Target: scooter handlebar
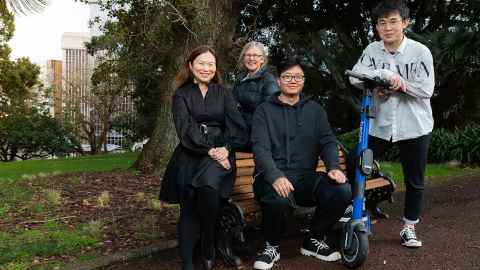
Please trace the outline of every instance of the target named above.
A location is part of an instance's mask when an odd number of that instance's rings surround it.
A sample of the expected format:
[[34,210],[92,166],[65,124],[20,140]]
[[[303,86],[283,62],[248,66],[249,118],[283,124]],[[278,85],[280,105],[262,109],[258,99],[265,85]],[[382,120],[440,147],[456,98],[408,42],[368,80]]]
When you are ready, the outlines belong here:
[[346,70],[345,73],[347,76],[356,78],[363,82],[371,85],[374,87],[380,87],[378,86],[385,88],[385,90],[389,90],[391,86],[389,82],[378,77],[369,76],[369,75],[356,72],[350,70]]

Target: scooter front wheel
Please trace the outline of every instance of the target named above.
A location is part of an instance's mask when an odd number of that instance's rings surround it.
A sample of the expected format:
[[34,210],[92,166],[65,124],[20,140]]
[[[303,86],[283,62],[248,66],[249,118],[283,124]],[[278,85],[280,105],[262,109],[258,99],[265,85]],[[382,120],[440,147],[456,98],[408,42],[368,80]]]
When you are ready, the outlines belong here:
[[366,259],[368,255],[369,245],[368,240],[368,236],[367,232],[360,231],[355,228],[352,235],[352,240],[351,247],[346,251],[342,244],[341,253],[343,260],[344,265],[351,269],[357,268],[363,264]]

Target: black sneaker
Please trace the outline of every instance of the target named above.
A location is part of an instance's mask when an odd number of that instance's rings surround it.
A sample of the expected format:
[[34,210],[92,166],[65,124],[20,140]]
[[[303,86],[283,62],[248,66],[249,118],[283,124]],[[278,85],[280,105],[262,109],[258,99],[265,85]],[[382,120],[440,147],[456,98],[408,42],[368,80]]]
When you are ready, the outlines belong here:
[[266,246],[263,252],[256,257],[255,260],[253,268],[255,269],[262,270],[267,270],[272,268],[275,262],[277,262],[280,258],[280,254],[278,251],[278,246],[273,246],[266,242]]
[[410,226],[406,226],[408,227],[403,228],[401,232],[400,231],[401,243],[402,245],[411,248],[418,248],[422,246],[422,241],[418,239],[416,235],[415,228]]
[[306,237],[303,242],[300,252],[303,255],[308,256],[312,256],[318,259],[331,262],[340,260],[341,256],[339,252],[333,249],[323,240],[318,240],[314,238],[310,237]]

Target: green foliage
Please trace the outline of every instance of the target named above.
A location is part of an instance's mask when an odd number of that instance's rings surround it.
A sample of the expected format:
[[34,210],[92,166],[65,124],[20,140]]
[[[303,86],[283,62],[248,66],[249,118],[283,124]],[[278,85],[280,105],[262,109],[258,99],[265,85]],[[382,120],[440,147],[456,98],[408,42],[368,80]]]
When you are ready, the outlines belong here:
[[349,132],[341,134],[342,135],[337,136],[338,141],[344,146],[347,151],[352,151],[358,142],[359,140],[359,129],[356,129]]
[[463,163],[473,163],[480,164],[480,125],[467,125],[464,129],[459,131],[457,148],[459,149],[459,160]]
[[430,142],[429,152],[428,156],[429,162],[435,162],[437,163],[450,161],[455,159],[458,155],[458,150],[456,150],[457,139],[457,135],[455,133],[443,128],[434,129],[432,133],[431,144]]
[[37,229],[27,230],[14,234],[0,232],[0,266],[5,266],[12,265],[13,262],[17,263],[30,262],[36,256],[51,256],[67,254],[71,254],[76,251],[78,251],[85,247],[92,246],[98,242],[98,239],[84,234],[78,231],[72,231],[66,226],[58,224],[54,222],[48,222]]
[[[428,163],[439,163],[452,161],[454,160],[462,162],[464,164],[480,164],[480,125],[474,124],[469,124],[464,128],[451,131],[442,128],[434,129],[432,133],[432,137],[429,149],[428,158]],[[338,136],[339,141],[349,150],[353,149],[358,140],[358,130],[355,130]],[[398,147],[393,147],[388,150],[382,160],[393,161],[399,161],[399,152]]]
[[47,199],[48,204],[53,207],[53,206],[57,206],[61,204],[61,193],[58,191],[53,189],[49,189],[44,191]]
[[457,127],[462,128],[470,122],[480,123],[480,91],[478,91],[480,83],[480,51],[471,49],[480,47],[480,35],[478,30],[464,26],[442,31],[438,31],[421,36],[415,36],[415,38],[423,42],[431,49],[434,61],[435,67],[436,86],[434,98],[432,100],[433,111],[437,126],[444,127],[451,129]]
[[0,212],[0,216],[2,216],[2,211],[4,215],[11,209],[15,209],[15,211],[23,211],[23,202],[30,202],[33,195],[31,191],[26,189],[17,183],[17,180],[7,179],[0,179],[0,209],[2,209]]
[[[14,19],[13,15],[8,11],[7,6],[5,1],[0,1],[0,65],[3,65],[3,60],[8,59],[10,50],[7,45],[7,42],[12,38],[14,30]],[[0,71],[2,68],[0,66]]]
[[105,223],[103,220],[99,219],[100,220],[92,220],[88,223],[83,225],[80,230],[84,233],[91,236],[95,238],[99,238],[102,236],[103,230]]
[[47,114],[41,113],[34,108],[9,108],[7,116],[0,118],[0,161],[13,161],[18,158],[23,160],[38,157],[45,157],[51,155],[64,156],[74,151],[77,144],[71,133],[66,129],[55,119]]
[[139,115],[125,114],[121,114],[113,119],[112,125],[112,129],[119,133],[123,135],[126,142],[126,146],[125,148],[129,149],[133,146],[135,142],[139,142],[145,140],[148,133],[148,129],[149,129],[147,121],[142,117],[137,116]]
[[29,269],[29,265],[28,263],[20,262],[11,262],[7,264],[1,267],[3,268],[0,269],[5,270],[25,270]]

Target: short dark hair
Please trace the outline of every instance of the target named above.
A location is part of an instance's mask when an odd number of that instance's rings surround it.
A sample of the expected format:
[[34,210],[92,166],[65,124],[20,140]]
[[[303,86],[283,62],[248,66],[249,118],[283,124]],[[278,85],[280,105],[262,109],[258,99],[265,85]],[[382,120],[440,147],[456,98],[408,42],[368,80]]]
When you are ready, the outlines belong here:
[[305,67],[302,62],[301,58],[300,58],[297,56],[291,56],[284,58],[277,66],[277,71],[279,77],[284,71],[285,71],[295,66],[299,66],[303,71],[305,71]]
[[398,12],[403,20],[408,19],[409,19],[409,9],[405,2],[402,0],[387,0],[381,2],[375,6],[375,7],[372,11],[372,15],[375,23],[377,23],[379,19],[393,12]]

